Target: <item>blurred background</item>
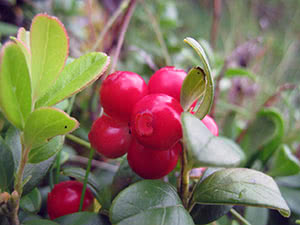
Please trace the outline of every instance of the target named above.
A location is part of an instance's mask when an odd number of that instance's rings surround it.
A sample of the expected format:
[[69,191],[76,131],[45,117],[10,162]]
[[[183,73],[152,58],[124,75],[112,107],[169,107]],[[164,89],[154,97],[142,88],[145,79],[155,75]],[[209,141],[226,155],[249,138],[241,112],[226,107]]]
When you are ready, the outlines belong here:
[[[215,101],[211,113],[219,125],[221,134],[236,140],[246,152],[248,160],[245,166],[261,170],[275,177],[282,192],[293,212],[292,219],[283,219],[275,211],[253,208],[240,209],[251,223],[256,225],[275,224],[294,224],[295,220],[300,218],[300,176],[298,172],[274,172],[274,167],[286,162],[276,155],[276,148],[271,149],[262,160],[257,160],[257,152],[261,151],[268,144],[276,142],[287,147],[294,160],[299,160],[300,156],[300,8],[300,0],[163,0],[139,0],[137,4],[126,33],[117,66],[117,70],[128,70],[140,74],[147,81],[156,70],[167,65],[189,70],[193,65],[199,65],[200,61],[191,48],[182,42],[185,37],[193,37],[202,44],[209,58],[215,80]],[[70,57],[75,58],[89,51],[104,51],[114,59],[124,23],[127,13],[126,1],[114,0],[0,0],[0,37],[2,45],[11,36],[15,36],[19,27],[24,27],[29,31],[32,18],[38,13],[44,12],[57,17],[63,22],[68,32],[70,44]],[[77,96],[72,114],[81,122],[81,126],[75,134],[86,139],[92,123],[99,113],[98,91],[101,80]],[[68,150],[69,154],[84,154],[79,147],[69,143]],[[275,113],[277,120],[259,113],[263,111]],[[219,220],[217,224],[231,224],[226,216]],[[63,108],[68,104],[67,100],[57,107]],[[0,127],[4,127],[4,122],[0,122]]]

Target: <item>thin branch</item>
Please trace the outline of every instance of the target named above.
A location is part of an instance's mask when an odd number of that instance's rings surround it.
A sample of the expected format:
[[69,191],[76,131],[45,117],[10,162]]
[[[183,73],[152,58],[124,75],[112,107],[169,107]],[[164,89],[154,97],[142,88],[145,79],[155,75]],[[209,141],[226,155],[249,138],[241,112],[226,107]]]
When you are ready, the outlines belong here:
[[157,38],[162,49],[162,52],[164,56],[166,65],[172,65],[172,61],[170,56],[168,52],[167,46],[164,40],[163,35],[161,31],[160,27],[156,19],[156,18],[151,11],[147,5],[144,0],[140,0],[143,4],[145,10],[150,20]]
[[222,0],[214,0],[214,6],[213,17],[213,21],[211,29],[211,45],[214,50],[216,46],[216,42],[219,28],[220,19],[221,15],[222,4]]
[[111,68],[109,74],[115,71],[117,65],[121,50],[124,40],[126,32],[135,8],[137,1],[135,0],[131,0],[125,16],[123,24],[122,24],[120,33],[118,41],[117,46],[113,60]]
[[67,133],[66,138],[67,138],[80,145],[89,149],[90,147],[91,149],[91,147],[90,143],[80,138],[75,136],[76,135],[68,134]]
[[234,209],[232,209],[234,208],[230,209],[230,211],[232,214],[233,215],[239,220],[246,225],[251,225],[247,220]]

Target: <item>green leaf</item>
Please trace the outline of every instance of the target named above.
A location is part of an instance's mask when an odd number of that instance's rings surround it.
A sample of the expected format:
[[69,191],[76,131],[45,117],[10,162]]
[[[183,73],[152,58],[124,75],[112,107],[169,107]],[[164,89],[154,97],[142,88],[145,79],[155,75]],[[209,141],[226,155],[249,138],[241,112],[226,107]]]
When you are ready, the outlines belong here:
[[287,202],[293,213],[300,215],[300,189],[292,188],[284,186],[280,186],[280,190],[283,196]]
[[54,220],[61,225],[108,225],[110,224],[108,220],[105,217],[95,213],[89,212],[79,212],[77,213],[71,214],[57,218],[57,219]]
[[49,169],[55,161],[56,157],[56,155],[55,155],[50,158],[46,160],[36,164],[27,163],[25,167],[24,174],[23,182],[26,180],[28,180],[23,189],[23,195],[25,195],[34,189],[42,180],[47,173]]
[[188,212],[183,207],[175,189],[169,184],[159,180],[144,180],[130,186],[122,191],[115,199],[110,210],[110,221],[116,225],[141,225],[139,224],[147,225],[160,224],[162,225],[177,224],[194,225],[193,221]]
[[12,35],[17,33],[18,27],[12,24],[7,23],[3,22],[0,21],[0,36],[8,35]]
[[62,149],[64,141],[64,137],[62,136],[57,136],[53,138],[48,142],[36,148],[30,150],[28,158],[28,162],[31,163],[35,164],[43,161],[48,159],[57,153]]
[[241,205],[270,208],[273,209],[277,209],[283,216],[288,217],[290,216],[290,210],[281,195],[280,191],[275,182],[271,177],[260,172],[253,170],[242,168],[233,168],[231,169],[224,169],[216,172],[205,179],[202,183],[198,183],[193,196],[193,201],[200,204],[218,204]]
[[20,203],[20,207],[25,211],[31,213],[35,213],[39,212],[41,207],[42,201],[41,195],[40,191],[36,188],[29,193],[21,198]]
[[183,40],[188,44],[196,51],[200,58],[204,68],[205,79],[206,81],[206,88],[203,99],[198,109],[195,114],[198,118],[202,119],[209,113],[213,103],[214,95],[214,88],[213,79],[211,73],[211,69],[209,63],[209,61],[202,46],[195,40],[192,38],[188,37]]
[[6,143],[9,147],[12,153],[14,161],[15,168],[15,172],[18,168],[21,157],[22,149],[20,138],[20,131],[16,128],[14,126],[10,126],[6,133],[5,140]]
[[245,219],[251,223],[251,224],[256,225],[267,225],[268,221],[269,213],[268,209],[264,208],[250,207],[246,207],[245,212]]
[[4,141],[0,135],[0,193],[5,191],[9,191],[11,190],[14,176],[14,169],[15,169],[13,156],[9,148]]
[[67,65],[59,76],[55,84],[40,98],[36,104],[36,108],[43,106],[52,106],[66,98],[67,98],[80,91],[92,83],[100,77],[104,73],[107,68],[109,64],[109,58],[105,53],[100,53],[92,52],[80,57]]
[[283,145],[279,147],[279,148],[276,152],[273,158],[271,165],[271,167],[268,174],[271,176],[287,176],[294,175],[300,172],[300,163],[296,156],[293,155],[293,154],[287,145]]
[[45,108],[40,108],[31,113],[27,121],[25,127],[24,132],[25,146],[34,148],[38,147],[54,136],[67,134],[77,128],[79,124],[76,120],[64,112],[60,110],[53,108],[43,107]]
[[200,120],[193,115],[187,112],[183,112],[181,116],[182,125],[183,133],[183,141],[184,145],[187,150],[188,162],[191,167],[204,167],[208,166],[215,167],[223,167],[236,166],[240,164],[244,158],[244,153],[240,150],[239,146],[229,139],[214,136]]
[[196,225],[208,224],[218,219],[228,213],[232,207],[233,206],[227,205],[204,205],[196,204],[190,213]]
[[199,99],[204,94],[206,85],[206,76],[202,68],[198,67],[193,67],[189,72],[187,76],[184,80],[182,86],[180,96],[180,102],[182,107],[184,111],[187,111],[192,104],[193,104],[195,100]]
[[256,77],[252,72],[244,68],[228,68],[225,73],[225,77],[231,78],[232,77],[247,77],[253,80],[254,82],[256,78]]
[[39,14],[35,16],[32,22],[30,30],[30,46],[32,57],[32,64],[31,74],[33,94],[33,99],[36,100],[40,97],[53,85],[59,74],[62,70],[64,66],[66,60],[68,56],[68,38],[67,33],[62,23],[55,17],[48,16],[47,14]]
[[260,151],[260,159],[264,160],[268,159],[270,156],[278,147],[281,144],[284,133],[284,125],[283,120],[280,114],[276,111],[272,109],[263,109],[257,114],[256,118],[250,125],[245,135],[241,141],[241,146],[245,153],[247,158],[251,158],[256,154],[259,149]]
[[111,185],[112,195],[113,199],[119,192],[127,187],[131,184],[135,183],[143,179],[137,175],[131,168],[128,163],[127,159],[123,159],[113,179],[112,186]]
[[27,225],[59,225],[59,224],[50,220],[42,219],[36,219],[38,220],[33,220],[27,221],[23,224]]
[[25,122],[29,115],[32,109],[31,89],[30,78],[29,73],[24,55],[22,51],[16,44],[12,42],[7,42],[2,49],[1,55],[0,76],[0,107],[3,113],[6,117],[12,124],[20,129],[24,129]]

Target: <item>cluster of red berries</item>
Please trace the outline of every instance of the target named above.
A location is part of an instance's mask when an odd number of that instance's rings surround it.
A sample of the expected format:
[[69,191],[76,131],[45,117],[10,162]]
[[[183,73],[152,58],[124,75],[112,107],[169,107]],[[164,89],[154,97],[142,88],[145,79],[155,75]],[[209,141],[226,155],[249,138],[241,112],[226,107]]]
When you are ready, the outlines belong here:
[[93,123],[89,136],[90,142],[93,148],[106,157],[111,158],[117,158],[127,153],[128,162],[131,168],[140,176],[147,179],[157,179],[166,175],[172,171],[176,165],[182,149],[180,141],[182,134],[180,116],[183,110],[180,104],[180,92],[183,81],[187,75],[186,71],[169,67],[164,67],[154,73],[147,85],[141,76],[133,72],[119,71],[109,75],[103,82],[100,91],[100,101],[105,113]]

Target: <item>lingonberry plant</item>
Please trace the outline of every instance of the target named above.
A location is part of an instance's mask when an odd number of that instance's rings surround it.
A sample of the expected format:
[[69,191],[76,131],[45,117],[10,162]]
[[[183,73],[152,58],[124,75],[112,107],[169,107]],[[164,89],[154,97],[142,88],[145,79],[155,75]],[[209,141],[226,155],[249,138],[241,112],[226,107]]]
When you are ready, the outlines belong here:
[[[215,221],[229,211],[242,221],[246,221],[232,206],[237,205],[244,206],[263,207],[277,210],[285,217],[290,216],[290,210],[282,196],[276,183],[270,176],[253,169],[239,167],[252,165],[251,160],[245,160],[252,136],[246,133],[241,145],[246,149],[244,153],[240,146],[230,139],[220,136],[217,124],[209,115],[214,97],[214,86],[209,62],[201,45],[191,37],[184,40],[200,55],[201,66],[194,67],[187,73],[180,69],[169,67],[158,70],[150,80],[148,86],[141,76],[133,72],[125,71],[117,71],[107,76],[100,88],[100,103],[105,111],[93,124],[89,133],[89,143],[69,133],[75,130],[79,124],[76,119],[70,116],[75,94],[96,80],[105,72],[110,60],[106,54],[97,52],[88,53],[65,65],[69,53],[68,37],[63,25],[57,18],[40,13],[33,20],[30,31],[21,28],[16,38],[12,37],[1,49],[0,88],[0,109],[10,124],[5,134],[5,140],[0,136],[0,220],[13,225],[19,225],[21,220],[26,225],[43,224],[55,225],[60,224],[97,224],[101,225],[116,224],[120,225],[139,224],[147,225],[166,224],[182,224],[186,225],[205,224]],[[86,171],[80,168],[59,168],[64,158],[61,151],[65,137],[91,149]],[[104,158],[118,158],[127,153],[127,157],[115,161],[121,162],[116,172],[115,166],[109,179],[102,179],[95,173],[90,173],[92,165],[103,162],[93,161],[94,148]],[[259,156],[262,161],[266,161],[280,144],[276,138],[282,136],[279,131],[269,136],[269,142],[258,143],[254,148],[265,147]],[[35,215],[41,211],[41,190],[36,187],[47,174],[49,179],[47,214]],[[262,110],[257,118],[271,118],[280,126],[279,116],[273,110]],[[59,103],[72,96],[66,111],[57,108]],[[208,168],[195,179],[191,175],[192,170],[204,167]],[[257,130],[249,127],[249,133]],[[276,160],[273,165],[278,165],[280,160]],[[29,213],[25,220],[22,214]],[[273,170],[275,174],[283,170]],[[287,152],[284,147],[280,152]],[[87,208],[94,212],[86,212]],[[57,176],[52,175],[55,170]],[[97,207],[92,208],[94,202]]]

